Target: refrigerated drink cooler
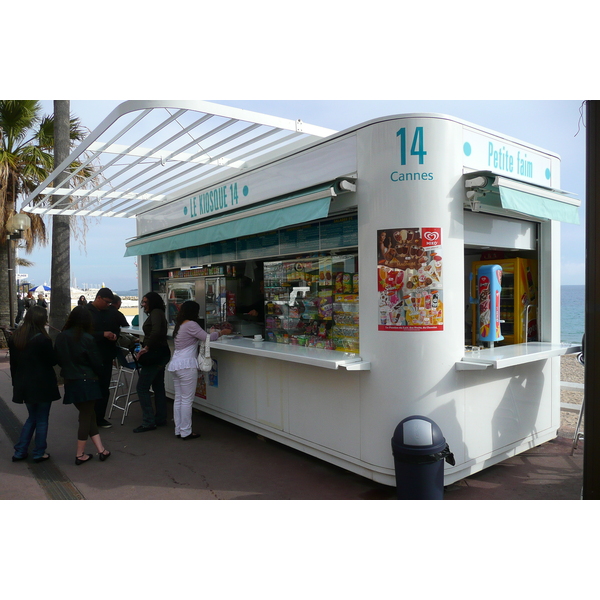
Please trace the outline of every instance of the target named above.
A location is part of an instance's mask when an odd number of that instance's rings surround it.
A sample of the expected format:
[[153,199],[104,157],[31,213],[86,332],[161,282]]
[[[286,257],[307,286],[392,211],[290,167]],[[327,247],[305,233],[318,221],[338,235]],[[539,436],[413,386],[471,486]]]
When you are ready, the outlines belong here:
[[[473,324],[472,329],[472,344],[490,347],[490,343],[502,346],[538,341],[537,302],[537,261],[520,257],[508,259],[472,262],[471,282],[477,284],[477,295],[472,295]],[[480,280],[481,276],[490,278],[491,291],[494,296],[490,299],[494,304],[494,313],[490,315],[494,325],[491,329],[485,322],[487,316],[482,308],[480,293]],[[497,276],[490,276],[490,271],[501,272],[501,284]]]
[[502,267],[495,265],[482,265],[477,269],[476,284],[476,297],[470,300],[477,308],[477,318],[475,322],[474,332],[478,342],[482,342],[488,347],[492,348],[496,342],[502,341],[504,338],[501,333],[501,313]]
[[187,300],[195,300],[200,306],[200,316],[206,331],[221,324],[226,322],[231,324],[234,332],[245,337],[249,337],[264,331],[262,324],[248,319],[239,314],[237,310],[244,297],[243,283],[241,278],[222,276],[206,276],[206,277],[170,279],[165,282],[165,292],[168,323],[170,327],[174,327],[177,315],[182,304]]

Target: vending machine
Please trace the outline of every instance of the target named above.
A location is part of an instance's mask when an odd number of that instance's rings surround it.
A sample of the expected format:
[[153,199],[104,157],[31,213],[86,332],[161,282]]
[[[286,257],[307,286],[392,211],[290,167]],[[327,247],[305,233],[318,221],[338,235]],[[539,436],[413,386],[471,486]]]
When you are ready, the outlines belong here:
[[[472,341],[473,345],[485,345],[481,342],[494,342],[499,346],[525,343],[538,340],[537,305],[537,261],[523,258],[512,258],[499,260],[477,261],[472,264],[472,295],[478,302],[472,303],[473,318]],[[490,325],[494,324],[494,330],[481,329],[485,323],[480,323],[482,313],[478,273],[489,277],[489,269],[497,273],[499,268],[501,275],[501,284],[496,280],[498,275],[492,275],[490,303],[494,303],[494,314],[490,313]],[[496,324],[499,324],[501,339],[494,340],[496,333]],[[475,295],[475,285],[477,285],[477,295]],[[498,296],[500,302],[496,302]]]
[[181,304],[187,300],[195,300],[200,306],[200,317],[206,330],[226,322],[232,325],[234,331],[243,336],[249,336],[262,332],[262,324],[250,322],[238,314],[240,300],[244,298],[242,278],[223,275],[213,276],[168,278],[164,283],[166,301],[167,315],[169,326],[174,326]]
[[495,343],[502,341],[504,338],[501,333],[501,326],[500,305],[502,285],[502,268],[496,264],[482,265],[477,269],[476,284],[476,297],[471,300],[477,307],[477,316],[474,329],[476,336],[477,342],[482,343],[488,347],[493,347]]

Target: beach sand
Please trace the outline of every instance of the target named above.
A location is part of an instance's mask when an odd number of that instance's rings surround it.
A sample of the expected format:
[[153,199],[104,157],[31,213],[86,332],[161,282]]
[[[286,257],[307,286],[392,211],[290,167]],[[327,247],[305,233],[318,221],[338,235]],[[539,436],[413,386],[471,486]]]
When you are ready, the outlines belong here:
[[[577,361],[576,354],[571,354],[561,357],[561,373],[560,378],[561,382],[579,383],[584,384],[584,367]],[[559,432],[560,437],[573,437],[579,415],[579,412],[561,409],[561,422]],[[582,405],[584,392],[577,390],[561,390],[561,403]],[[583,432],[583,422],[579,432]]]

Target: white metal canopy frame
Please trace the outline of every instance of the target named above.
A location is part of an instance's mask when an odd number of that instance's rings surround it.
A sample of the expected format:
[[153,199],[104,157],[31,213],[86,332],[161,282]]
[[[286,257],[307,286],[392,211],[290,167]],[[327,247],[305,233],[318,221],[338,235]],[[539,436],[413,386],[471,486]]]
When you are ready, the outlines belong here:
[[[222,180],[304,147],[336,131],[291,120],[202,101],[157,101],[127,101],[115,108],[89,136],[28,197],[22,206],[24,210],[31,213],[132,218],[143,212],[200,190],[218,180]],[[87,165],[94,166],[94,175],[80,183],[70,183],[74,173],[63,179],[60,175],[75,161],[80,162],[79,171]]]

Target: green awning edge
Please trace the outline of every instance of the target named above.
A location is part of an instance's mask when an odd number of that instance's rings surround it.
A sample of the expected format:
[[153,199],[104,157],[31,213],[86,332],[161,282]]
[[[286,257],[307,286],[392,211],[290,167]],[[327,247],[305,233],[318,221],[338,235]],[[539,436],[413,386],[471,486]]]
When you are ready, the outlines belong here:
[[577,225],[579,224],[579,215],[578,206],[539,196],[534,194],[499,186],[501,202],[503,208],[541,218],[549,219]]
[[330,194],[322,198],[283,208],[276,208],[277,204],[273,204],[273,210],[261,214],[244,217],[225,223],[205,227],[179,234],[175,233],[167,237],[138,244],[127,247],[124,257],[155,254],[197,246],[221,240],[230,239],[272,231],[310,221],[324,218],[328,216],[331,199]]

